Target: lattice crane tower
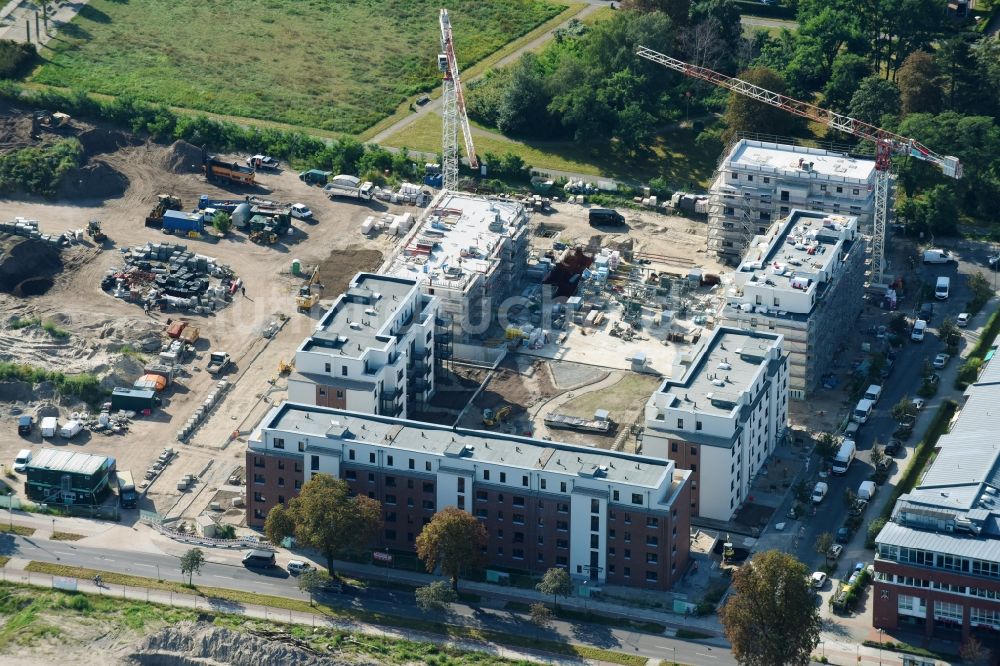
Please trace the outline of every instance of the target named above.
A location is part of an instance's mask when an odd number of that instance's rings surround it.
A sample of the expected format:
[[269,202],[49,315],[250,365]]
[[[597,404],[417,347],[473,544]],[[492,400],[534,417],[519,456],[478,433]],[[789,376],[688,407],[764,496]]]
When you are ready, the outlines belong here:
[[442,132],[442,178],[444,191],[457,189],[459,162],[458,129],[461,127],[468,159],[473,170],[479,167],[468,120],[458,65],[454,50],[450,20],[447,10],[442,7],[439,18],[441,33],[441,52],[438,57],[438,65],[443,77],[442,113],[443,117]]

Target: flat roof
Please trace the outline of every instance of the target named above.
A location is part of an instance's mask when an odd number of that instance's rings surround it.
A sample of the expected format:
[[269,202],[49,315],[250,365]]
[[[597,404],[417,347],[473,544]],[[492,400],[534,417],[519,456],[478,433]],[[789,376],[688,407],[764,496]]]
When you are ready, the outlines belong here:
[[346,292],[342,293],[320,320],[313,334],[302,343],[300,351],[326,351],[350,358],[360,358],[368,348],[384,349],[391,341],[390,333],[387,329],[403,304],[408,294],[416,288],[416,281],[392,276],[384,276],[371,273],[359,273],[351,282]]
[[443,192],[438,199],[425,213],[406,240],[402,250],[391,262],[385,273],[425,282],[429,281],[449,288],[464,289],[477,274],[486,274],[499,259],[495,253],[505,237],[513,237],[528,221],[524,206],[520,203],[457,193]]
[[542,470],[574,477],[589,477],[647,488],[659,488],[664,482],[664,478],[674,467],[671,461],[507,434],[458,428],[317,406],[284,402],[270,411],[260,427],[407,450],[481,462],[489,462],[527,470]]
[[86,475],[92,475],[101,470],[109,461],[108,457],[84,453],[49,449],[41,449],[34,454],[32,459],[26,466],[30,469],[41,469]]
[[702,348],[696,352],[696,357],[681,379],[666,379],[658,392],[668,394],[669,400],[665,407],[693,412],[712,413],[722,415],[729,414],[738,402],[740,397],[748,388],[761,367],[767,365],[769,352],[779,341],[780,335],[726,327],[720,327],[715,329]]
[[[797,177],[814,177],[833,179],[859,181],[869,181],[873,177],[875,170],[875,160],[860,159],[830,150],[743,139],[736,144],[726,159],[726,163],[741,167],[791,174]],[[804,168],[799,166],[800,158],[812,167]]]

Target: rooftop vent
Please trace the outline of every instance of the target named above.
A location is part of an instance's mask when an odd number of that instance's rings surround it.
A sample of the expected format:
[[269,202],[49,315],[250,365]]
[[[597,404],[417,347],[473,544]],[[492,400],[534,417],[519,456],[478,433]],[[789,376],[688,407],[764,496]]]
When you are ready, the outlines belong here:
[[363,325],[361,323],[357,322],[351,322],[349,325],[351,329],[356,330],[361,330],[363,329]]
[[732,365],[727,362],[721,362],[717,367],[717,369],[722,370],[728,370],[732,369]]

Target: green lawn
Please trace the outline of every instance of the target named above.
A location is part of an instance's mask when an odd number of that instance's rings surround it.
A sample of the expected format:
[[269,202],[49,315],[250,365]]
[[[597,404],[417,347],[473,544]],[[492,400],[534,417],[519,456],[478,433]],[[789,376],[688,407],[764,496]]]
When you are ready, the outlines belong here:
[[[582,146],[569,141],[551,141],[517,140],[502,136],[472,122],[475,147],[481,158],[486,152],[500,154],[510,151],[519,155],[533,168],[541,171],[556,170],[592,176],[602,176],[629,181],[644,181],[657,176],[663,177],[681,187],[686,187],[690,181],[706,188],[709,183],[722,147],[712,144],[696,144],[696,134],[689,128],[675,128],[661,132],[651,150],[644,155],[624,160],[605,146]],[[431,113],[420,118],[387,139],[386,145],[413,150],[438,153],[441,149],[441,116]],[[476,130],[486,130],[491,133],[487,135]]]
[[[140,99],[231,116],[263,119],[355,135],[394,111],[407,96],[436,86],[440,80],[435,59],[439,49],[438,3],[427,0],[371,0],[333,3],[328,0],[231,0],[225,3],[206,3],[199,0],[130,0],[91,0],[42,54],[46,61],[33,75],[34,82],[114,95],[129,94]],[[567,8],[554,0],[453,0],[448,3],[460,63],[466,68]]]

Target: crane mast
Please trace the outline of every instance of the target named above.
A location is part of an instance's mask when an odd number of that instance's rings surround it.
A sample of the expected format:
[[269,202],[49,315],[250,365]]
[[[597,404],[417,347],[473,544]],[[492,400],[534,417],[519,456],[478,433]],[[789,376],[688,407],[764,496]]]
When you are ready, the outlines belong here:
[[845,115],[785,96],[743,80],[688,63],[639,45],[636,54],[641,57],[688,76],[700,79],[851,135],[874,143],[876,148],[872,250],[872,285],[884,284],[884,242],[889,211],[888,202],[891,183],[891,158],[895,155],[905,155],[934,164],[947,176],[957,179],[962,178],[962,165],[957,157],[939,155],[912,138],[907,138]]
[[438,57],[438,65],[443,77],[442,113],[443,117],[442,130],[442,186],[445,191],[457,189],[459,160],[458,131],[460,126],[470,166],[475,169],[479,166],[468,120],[458,65],[454,50],[450,20],[447,10],[442,8],[439,15],[441,34],[441,52]]

